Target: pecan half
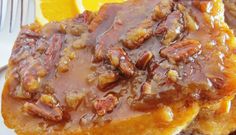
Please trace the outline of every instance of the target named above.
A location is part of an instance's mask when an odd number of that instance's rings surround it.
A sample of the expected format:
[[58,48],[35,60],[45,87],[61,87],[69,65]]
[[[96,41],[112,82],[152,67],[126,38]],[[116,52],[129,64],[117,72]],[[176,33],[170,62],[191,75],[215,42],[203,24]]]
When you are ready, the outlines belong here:
[[46,57],[45,55],[45,65],[47,70],[51,70],[52,67],[56,65],[53,64],[57,62],[55,61],[59,58],[62,47],[63,40],[64,38],[63,36],[59,34],[56,34],[52,36],[51,41],[49,44],[50,44],[47,49],[45,53]]
[[110,94],[105,97],[101,99],[96,100],[93,105],[95,110],[98,115],[102,116],[106,114],[108,112],[112,111],[118,103],[118,98],[112,94]]
[[36,115],[43,118],[54,121],[58,121],[62,120],[63,114],[62,110],[58,107],[51,108],[47,106],[37,105],[32,103],[26,102],[24,105],[24,109],[27,113],[32,115]]
[[107,71],[109,72],[105,72],[104,74],[99,75],[98,80],[98,87],[103,90],[107,88],[112,86],[112,84],[114,84],[117,80],[118,82],[119,76],[119,74],[115,72],[111,71]]
[[136,67],[139,69],[143,69],[142,70],[146,69],[147,65],[153,57],[153,55],[151,51],[146,51],[148,52],[144,52],[138,59],[136,63]]
[[156,21],[165,17],[173,10],[174,4],[172,0],[163,0],[161,1],[156,5],[152,14],[152,19]]
[[148,39],[152,36],[152,32],[151,28],[154,24],[154,22],[150,20],[146,20],[144,21],[136,28],[132,29],[129,31],[128,32],[122,39],[121,37],[121,40],[125,47],[129,48],[130,49],[134,49],[140,47],[143,42]]
[[160,51],[160,55],[163,57],[168,58],[169,61],[173,63],[175,63],[183,60],[195,54],[200,51],[201,47],[201,46],[200,42],[196,40],[192,40],[188,39],[189,40],[184,40],[176,43],[170,46],[165,48]]
[[133,76],[134,72],[134,66],[130,59],[126,53],[122,48],[115,48],[108,50],[107,58],[108,57],[109,59],[111,64],[116,67],[119,68],[119,69],[122,73],[123,74],[127,77],[129,78],[129,77]]
[[177,11],[172,12],[169,16],[168,14],[166,21],[162,22],[156,29],[154,32],[154,35],[159,36],[160,36],[164,35],[162,40],[161,43],[165,45],[169,45],[180,35],[183,30],[184,26],[183,25],[183,16],[181,12],[177,10]]

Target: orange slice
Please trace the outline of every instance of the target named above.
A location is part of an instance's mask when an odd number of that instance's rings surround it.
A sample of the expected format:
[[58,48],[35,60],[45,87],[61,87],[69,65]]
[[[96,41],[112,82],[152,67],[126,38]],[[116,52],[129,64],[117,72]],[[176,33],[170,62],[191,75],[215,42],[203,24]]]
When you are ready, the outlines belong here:
[[101,6],[106,3],[120,3],[125,1],[127,0],[82,0],[83,5],[86,10],[94,11],[98,11]]
[[68,18],[72,18],[76,16],[80,12],[78,6],[79,8],[79,4],[76,3],[79,1],[75,0],[36,0],[36,21],[43,25],[51,21],[60,21]]

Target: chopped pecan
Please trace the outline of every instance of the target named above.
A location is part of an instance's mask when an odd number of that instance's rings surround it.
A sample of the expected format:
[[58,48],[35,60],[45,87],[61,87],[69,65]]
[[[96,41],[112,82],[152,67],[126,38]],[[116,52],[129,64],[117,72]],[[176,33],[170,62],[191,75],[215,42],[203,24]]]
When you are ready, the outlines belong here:
[[35,68],[37,68],[37,75],[40,77],[45,77],[48,73],[46,69],[46,68],[43,67],[43,66],[39,66]]
[[63,37],[63,36],[59,34],[54,34],[56,35],[53,35],[51,39],[51,43],[45,53],[46,55],[44,62],[45,61],[46,68],[49,70],[51,69],[51,67],[55,66],[54,64],[59,56],[60,55],[60,51],[62,47]]
[[148,39],[152,36],[152,32],[151,28],[154,24],[154,22],[150,20],[145,20],[145,21],[141,23],[138,27],[133,29],[129,31],[128,32],[121,40],[123,42],[124,46],[130,49],[134,49],[139,47],[144,41]]
[[51,96],[53,95],[42,94],[40,98],[40,101],[44,104],[51,107],[55,106],[58,102],[57,101],[55,98],[56,97]]
[[147,70],[149,75],[152,76],[155,74],[155,70],[160,66],[159,63],[160,62],[154,61],[151,60],[149,66],[148,64]]
[[217,77],[213,78],[210,78],[210,80],[214,88],[219,89],[220,89],[225,86],[224,85],[225,81],[221,78],[218,78]]
[[197,23],[188,12],[185,7],[181,4],[178,4],[178,8],[183,14],[185,25],[188,30],[193,31],[197,30],[199,27]]
[[73,91],[71,91],[67,93],[65,97],[65,100],[68,106],[69,107],[75,110],[80,104],[82,101],[85,95],[85,93],[83,92]]
[[54,121],[58,121],[62,120],[63,114],[62,110],[58,107],[54,107],[52,108],[47,106],[37,105],[32,103],[26,102],[24,105],[24,110],[28,113],[32,115],[36,115],[40,117],[42,117],[46,119]]
[[188,40],[184,40],[176,43],[170,46],[165,48],[160,51],[160,55],[163,57],[168,58],[169,61],[175,63],[185,59],[195,54],[200,51],[201,45],[199,41],[195,40],[194,40],[186,39]]
[[129,78],[129,77],[133,76],[134,72],[134,66],[130,59],[126,53],[122,48],[115,48],[108,50],[107,58],[108,57],[109,59],[112,65],[118,68],[119,68],[119,69],[122,73],[123,74],[127,77]]
[[23,89],[22,86],[18,85],[14,91],[10,93],[13,97],[21,99],[30,99],[31,97],[31,93],[28,92]]
[[171,0],[163,0],[161,1],[156,5],[152,14],[152,19],[156,21],[165,17],[169,14],[170,14],[173,9],[174,5],[173,1]]
[[117,49],[112,49],[108,50],[108,54],[107,55],[109,59],[111,64],[116,67],[119,67],[120,63],[120,59],[123,54],[126,54],[123,49],[119,48]]
[[74,59],[76,56],[75,52],[71,49],[73,48],[68,47],[64,49],[61,55],[61,59],[60,57],[57,67],[57,70],[62,73],[67,72],[69,69],[69,65],[70,61]]
[[119,79],[119,74],[115,72],[111,71],[107,71],[109,72],[105,72],[104,74],[99,75],[98,80],[98,87],[103,90],[111,86]]
[[130,62],[129,57],[127,60],[127,57],[123,56],[120,58],[120,63],[119,68],[124,75],[129,78],[134,75],[134,67],[133,63]]
[[112,94],[110,94],[105,97],[101,99],[96,100],[93,105],[95,110],[98,115],[102,116],[106,114],[108,112],[112,111],[118,103],[118,98]]
[[40,87],[40,83],[36,76],[32,75],[29,73],[30,74],[25,74],[24,78],[23,79],[23,88],[27,91],[31,93],[33,93]]
[[174,82],[176,82],[179,77],[179,75],[177,71],[175,70],[169,70],[167,73],[167,77]]
[[72,43],[72,47],[75,49],[82,49],[86,48],[86,44],[87,36],[88,36],[86,32],[85,34],[82,34],[80,38],[76,40]]
[[148,52],[144,52],[138,59],[136,63],[136,67],[140,69],[146,69],[147,65],[150,61],[152,59],[153,55],[151,51],[146,51]]
[[76,36],[80,36],[81,35],[88,30],[87,25],[80,23],[79,24],[75,22],[69,22],[71,23],[66,23],[66,25],[61,25],[61,27],[65,30],[67,34],[70,34]]
[[163,38],[161,42],[162,42],[162,44],[166,45],[170,45],[181,33],[182,32],[184,27],[183,26],[183,16],[181,12],[177,10],[177,11],[172,12],[169,16],[168,14],[166,21],[163,22],[159,25],[158,26],[154,32],[155,35],[158,36],[162,36],[164,34]]
[[65,73],[65,72],[69,71],[69,65],[70,59],[67,57],[62,57],[62,59],[61,57],[57,66],[57,70],[61,73]]
[[141,94],[144,95],[151,94],[152,93],[151,86],[149,82],[147,82],[143,83],[143,85],[141,87]]

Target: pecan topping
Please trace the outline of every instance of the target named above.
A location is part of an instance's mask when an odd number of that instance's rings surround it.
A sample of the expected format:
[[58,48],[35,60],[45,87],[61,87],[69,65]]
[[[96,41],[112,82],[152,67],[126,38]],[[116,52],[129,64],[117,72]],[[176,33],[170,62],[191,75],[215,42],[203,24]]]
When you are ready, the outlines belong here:
[[178,4],[178,8],[183,14],[185,24],[186,28],[190,31],[194,31],[198,29],[199,27],[197,23],[194,19],[188,12],[186,8],[181,4]]
[[148,52],[144,52],[138,59],[136,63],[136,67],[140,69],[146,69],[147,66],[151,59],[152,59],[153,55],[151,51],[146,51]]
[[210,80],[212,83],[213,87],[217,89],[221,89],[224,85],[225,81],[221,78],[210,78]]
[[161,1],[156,5],[152,14],[152,19],[156,21],[165,17],[173,10],[174,5],[172,1],[173,0],[163,0]]
[[62,73],[67,72],[69,69],[69,65],[70,61],[71,61],[76,57],[75,54],[75,52],[70,48],[68,47],[63,50],[62,57],[60,58],[57,66],[57,70]]
[[112,111],[118,103],[118,98],[112,94],[110,94],[105,97],[101,99],[96,100],[93,105],[95,110],[96,110],[96,113],[101,116],[105,115],[108,112]]
[[144,95],[151,94],[152,93],[151,88],[151,86],[149,82],[145,82],[141,87],[141,94]]
[[77,108],[82,101],[85,95],[85,93],[83,92],[73,91],[71,91],[67,93],[65,97],[66,104],[69,105],[67,106],[75,110],[76,108],[77,110]]
[[17,86],[15,90],[10,93],[13,97],[21,99],[30,99],[31,97],[31,93],[28,92],[23,89],[22,86]]
[[153,26],[154,22],[150,20],[146,20],[140,24],[141,25],[136,28],[131,30],[126,34],[124,38],[121,39],[125,47],[129,48],[130,49],[134,49],[139,47],[144,41],[148,39],[152,36],[152,32],[151,27]]
[[126,53],[122,48],[115,48],[108,50],[108,54],[107,56],[109,59],[112,65],[118,68],[119,68],[119,69],[122,73],[123,74],[127,77],[129,78],[129,77],[133,76],[134,72],[134,66],[130,59]]
[[35,91],[40,87],[40,83],[36,76],[30,74],[26,74],[24,78],[23,79],[23,86],[25,90],[31,93],[37,92]]
[[111,71],[109,71],[105,73],[100,75],[99,74],[98,81],[98,87],[101,89],[105,89],[112,86],[112,84],[114,84],[117,80],[118,82],[119,76],[119,74],[115,72]]
[[45,60],[45,64],[47,68],[47,69],[51,69],[51,67],[53,67],[57,59],[58,58],[59,58],[61,47],[62,49],[63,37],[63,36],[59,34],[56,34],[52,37],[51,42],[51,43],[47,49],[45,53],[46,55]]
[[52,107],[56,105],[57,104],[57,100],[51,95],[49,95],[43,94],[42,96],[41,94],[40,100],[42,103],[48,106]]
[[167,77],[174,82],[176,82],[179,77],[179,75],[177,71],[175,70],[169,70],[167,73]]
[[165,45],[169,45],[175,40],[176,40],[183,30],[184,26],[183,28],[183,22],[182,13],[179,11],[175,11],[173,12],[169,15],[168,16],[166,20],[167,21],[162,22],[156,29],[154,32],[155,35],[158,36],[162,36],[164,34],[163,38],[161,42],[163,42],[161,43]]
[[201,45],[199,41],[195,40],[184,40],[179,42],[178,42],[168,47],[161,50],[160,53],[161,56],[170,59],[168,60],[174,63],[178,62],[187,58],[195,54],[200,51]]
[[38,115],[36,116],[42,117],[46,119],[54,121],[58,121],[62,120],[63,113],[61,109],[58,107],[53,107],[53,108],[46,106],[38,105],[31,103],[26,102],[24,105],[24,110],[28,113],[32,115]]

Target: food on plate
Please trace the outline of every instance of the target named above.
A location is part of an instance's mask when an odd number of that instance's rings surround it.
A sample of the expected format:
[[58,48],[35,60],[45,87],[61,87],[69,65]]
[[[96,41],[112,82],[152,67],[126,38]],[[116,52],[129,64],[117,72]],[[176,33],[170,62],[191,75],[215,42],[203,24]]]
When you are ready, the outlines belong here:
[[234,30],[235,33],[236,28],[236,24],[235,20],[236,16],[236,1],[234,0],[224,0],[225,8],[225,17],[226,21],[230,27],[231,28],[235,29]]
[[33,24],[23,27],[17,39],[13,48],[6,77],[6,82],[2,97],[2,112],[6,126],[14,129],[19,134],[99,134],[103,135],[116,134],[178,134],[202,114],[209,113],[203,108],[213,108],[220,114],[229,111],[231,97],[236,93],[236,86],[235,39],[232,31],[224,21],[224,7],[221,0],[195,1],[175,0],[130,0],[121,4],[107,4],[101,7],[98,13],[86,11],[73,19],[49,23],[44,26]]
[[[206,134],[223,135],[227,135],[231,132],[232,135],[236,133],[236,120],[235,115],[236,111],[235,110],[236,104],[236,100],[234,96],[234,95],[227,97],[214,105],[203,107],[198,115],[188,128],[187,128],[180,134]],[[235,21],[236,15],[236,1],[234,0],[224,0],[225,10],[225,19],[230,28],[232,28],[235,33],[236,27]]]

